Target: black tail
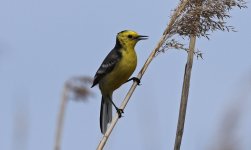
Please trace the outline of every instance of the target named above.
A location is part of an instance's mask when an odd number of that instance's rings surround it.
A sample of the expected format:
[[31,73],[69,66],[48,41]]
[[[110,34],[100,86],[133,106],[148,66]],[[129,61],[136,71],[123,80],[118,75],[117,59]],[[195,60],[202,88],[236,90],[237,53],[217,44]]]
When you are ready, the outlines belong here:
[[103,135],[106,132],[108,123],[110,123],[112,120],[112,104],[109,99],[109,97],[104,97],[102,96],[101,104],[100,115],[100,129]]

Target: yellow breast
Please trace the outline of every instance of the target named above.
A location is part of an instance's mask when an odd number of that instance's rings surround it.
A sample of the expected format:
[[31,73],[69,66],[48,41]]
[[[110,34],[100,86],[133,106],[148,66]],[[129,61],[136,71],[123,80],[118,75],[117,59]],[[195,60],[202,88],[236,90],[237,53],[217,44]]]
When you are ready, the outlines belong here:
[[[124,83],[127,81],[134,71],[137,65],[137,57],[136,53],[134,49],[126,49],[128,50],[123,49],[121,50],[122,54],[122,58],[121,59],[110,74],[103,78],[99,85],[103,90],[103,92],[108,93],[112,92],[118,88]],[[109,89],[109,91],[104,91],[104,89]]]

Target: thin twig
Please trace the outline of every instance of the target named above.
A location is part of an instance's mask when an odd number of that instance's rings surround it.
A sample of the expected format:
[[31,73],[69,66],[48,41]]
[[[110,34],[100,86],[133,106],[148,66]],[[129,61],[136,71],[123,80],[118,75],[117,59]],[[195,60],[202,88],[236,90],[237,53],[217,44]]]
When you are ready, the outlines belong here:
[[60,145],[61,147],[61,140],[63,129],[64,118],[65,116],[66,106],[68,98],[68,89],[66,85],[65,85],[63,90],[62,97],[61,101],[60,108],[58,116],[57,124],[56,129],[56,133],[54,146],[54,150],[59,150],[61,149]]
[[[144,65],[140,71],[137,76],[140,80],[141,79],[149,65],[155,56],[158,51],[162,46],[165,42],[167,37],[170,32],[175,21],[181,12],[185,7],[189,0],[185,0],[181,2],[173,14],[171,19],[169,23],[162,36],[157,44],[157,45],[151,53]],[[111,123],[103,137],[100,142],[97,148],[97,150],[102,150],[108,139],[119,118],[118,117],[117,113],[113,118]],[[121,109],[125,109],[126,106],[129,100],[137,86],[137,84],[138,83],[134,82],[127,94],[120,107]]]

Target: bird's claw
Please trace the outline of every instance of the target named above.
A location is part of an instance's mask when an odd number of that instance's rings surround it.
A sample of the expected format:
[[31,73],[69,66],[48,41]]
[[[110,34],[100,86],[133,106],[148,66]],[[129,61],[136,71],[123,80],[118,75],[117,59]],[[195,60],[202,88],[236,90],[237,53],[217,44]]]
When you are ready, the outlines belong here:
[[123,109],[117,109],[118,117],[121,118],[122,117],[122,113],[124,113]]
[[136,77],[132,77],[132,78],[128,80],[132,80],[138,83],[137,84],[139,87],[141,84],[140,85],[141,81],[140,79]]

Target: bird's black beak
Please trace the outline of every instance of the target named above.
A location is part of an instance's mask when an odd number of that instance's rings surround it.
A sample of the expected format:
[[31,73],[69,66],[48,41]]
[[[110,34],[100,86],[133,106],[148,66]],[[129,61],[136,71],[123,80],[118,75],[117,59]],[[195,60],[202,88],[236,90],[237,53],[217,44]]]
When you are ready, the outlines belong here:
[[140,35],[137,37],[137,40],[144,40],[148,39],[148,36]]

